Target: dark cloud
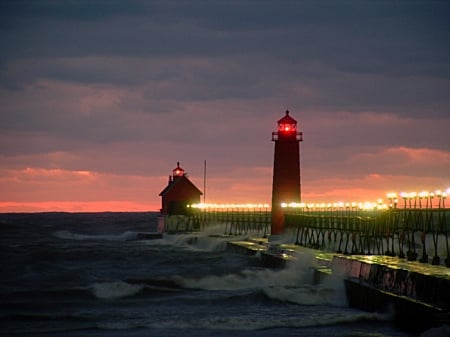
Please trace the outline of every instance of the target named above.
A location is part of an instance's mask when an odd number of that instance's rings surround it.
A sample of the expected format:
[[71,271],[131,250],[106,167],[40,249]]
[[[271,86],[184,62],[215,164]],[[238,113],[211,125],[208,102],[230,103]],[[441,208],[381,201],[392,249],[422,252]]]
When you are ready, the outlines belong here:
[[[414,161],[408,156],[443,157],[448,151],[450,96],[450,4],[446,1],[89,1],[19,1],[0,1],[0,39],[2,46],[0,57],[0,152],[10,168],[28,165],[125,174],[166,174],[167,164],[181,160],[188,169],[207,159],[214,163],[216,174],[230,180],[230,172],[243,174],[255,167],[262,168],[269,179],[273,144],[270,137],[285,109],[291,110],[304,134],[305,172],[318,181],[324,176],[344,177],[350,181],[352,172],[364,177],[372,168],[384,173],[406,168],[395,159]],[[378,154],[386,165],[376,168]],[[421,161],[420,174],[427,168]],[[418,148],[431,151],[409,151]],[[436,172],[443,172],[441,164]]]
[[[436,52],[448,52],[449,24],[448,20],[449,6],[447,2],[417,3],[368,2],[320,2],[231,1],[188,1],[151,2],[141,1],[79,1],[69,2],[47,1],[11,2],[2,9],[4,22],[10,22],[10,29],[2,28],[2,40],[10,43],[15,57],[32,56],[133,55],[149,56],[162,55],[201,55],[218,56],[226,54],[240,54],[248,52],[265,53],[286,59],[322,59],[351,65],[355,60],[368,59],[370,65],[379,57],[401,65],[406,55],[414,53],[416,57],[436,61]],[[443,54],[439,60],[447,60]]]
[[[4,19],[3,25],[8,26],[7,23],[9,23],[11,27],[17,18],[36,19],[73,20],[85,21],[98,20],[113,16],[130,15],[137,15],[141,14],[144,8],[141,1],[132,1],[124,2],[120,0],[98,0],[94,1],[86,0],[70,0],[66,1],[50,0],[42,0],[38,1],[30,0],[5,0],[0,3],[0,10]],[[150,1],[146,6],[148,7]]]

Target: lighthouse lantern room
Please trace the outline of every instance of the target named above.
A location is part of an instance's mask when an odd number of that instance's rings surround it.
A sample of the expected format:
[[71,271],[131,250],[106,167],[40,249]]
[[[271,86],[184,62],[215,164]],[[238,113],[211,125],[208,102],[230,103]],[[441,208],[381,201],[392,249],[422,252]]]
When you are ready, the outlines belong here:
[[278,127],[278,131],[274,132],[272,132],[272,140],[276,142],[279,138],[294,139],[298,141],[302,141],[302,134],[301,132],[297,132],[297,121],[289,115],[289,111],[287,109],[285,116],[279,120],[277,121]]
[[177,162],[177,167],[173,169],[172,174],[172,175],[175,179],[175,177],[180,177],[185,175],[184,169],[181,168],[179,162]]

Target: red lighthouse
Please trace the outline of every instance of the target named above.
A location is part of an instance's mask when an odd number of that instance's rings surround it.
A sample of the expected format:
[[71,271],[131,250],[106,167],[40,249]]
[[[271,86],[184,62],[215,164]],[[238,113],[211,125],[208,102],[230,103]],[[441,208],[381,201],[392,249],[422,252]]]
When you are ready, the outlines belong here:
[[200,197],[202,193],[188,178],[184,170],[180,166],[178,161],[177,163],[177,167],[173,169],[172,174],[169,178],[168,185],[160,193],[162,204],[161,213],[165,215],[185,215],[187,212],[187,207],[188,205],[200,202]]
[[271,234],[273,235],[282,234],[284,227],[283,211],[280,203],[287,202],[301,202],[300,161],[300,143],[302,140],[302,133],[297,131],[297,121],[290,116],[287,110],[286,115],[277,122],[278,126],[278,130],[272,133],[272,139],[275,143],[275,148],[273,170],[272,205]]

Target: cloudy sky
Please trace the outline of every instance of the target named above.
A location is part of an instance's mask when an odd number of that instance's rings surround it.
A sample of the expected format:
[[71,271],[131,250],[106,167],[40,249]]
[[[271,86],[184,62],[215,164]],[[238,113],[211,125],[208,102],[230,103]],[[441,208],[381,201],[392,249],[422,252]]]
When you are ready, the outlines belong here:
[[442,189],[450,188],[450,3],[446,1],[285,1],[42,1],[2,0],[0,7],[0,211],[158,210],[160,206],[159,192],[166,186],[169,175],[179,160],[193,182],[203,191],[203,163],[207,161],[206,202],[270,202],[274,143],[270,139],[278,120],[288,108],[305,136],[301,145],[302,199],[307,202],[362,201],[384,197],[387,192]]

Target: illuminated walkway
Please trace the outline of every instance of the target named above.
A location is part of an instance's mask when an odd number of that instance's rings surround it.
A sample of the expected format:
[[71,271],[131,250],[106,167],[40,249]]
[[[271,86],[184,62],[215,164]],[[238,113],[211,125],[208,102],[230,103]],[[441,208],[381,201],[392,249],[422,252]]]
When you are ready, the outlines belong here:
[[[388,194],[388,205],[378,201],[374,203],[323,203],[317,204],[295,203],[283,204],[285,237],[291,236],[291,243],[301,246],[349,255],[372,255],[395,256],[412,261],[450,266],[450,209],[445,207],[446,192],[437,191],[433,193],[400,193],[400,205],[396,194]],[[233,235],[251,234],[266,237],[270,235],[270,207],[266,204],[243,204],[239,205],[227,204],[201,204],[192,206],[190,215],[191,223],[196,223],[198,229],[214,224],[224,226],[224,234]]]
[[[392,312],[395,320],[411,331],[423,331],[431,327],[450,323],[450,257],[449,246],[450,224],[450,209],[445,207],[446,192],[436,191],[436,193],[416,193],[400,194],[400,204],[396,194],[388,194],[388,205],[378,201],[374,203],[322,203],[318,204],[288,203],[283,204],[284,215],[284,234],[280,236],[270,236],[270,210],[268,205],[255,204],[235,205],[229,204],[193,205],[189,217],[201,229],[210,225],[223,225],[223,233],[231,239],[227,244],[227,250],[246,254],[260,254],[262,266],[280,268],[295,265],[294,261],[303,259],[306,255],[315,257],[315,280],[319,282],[330,277],[343,277],[349,306],[371,311]],[[245,235],[246,239],[234,240],[233,235]]]

